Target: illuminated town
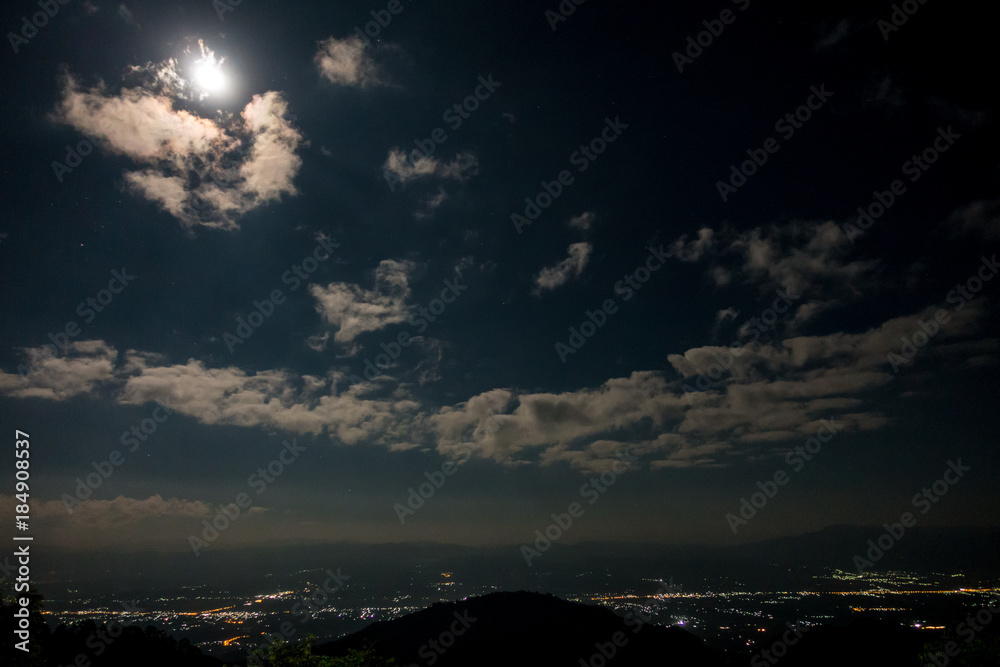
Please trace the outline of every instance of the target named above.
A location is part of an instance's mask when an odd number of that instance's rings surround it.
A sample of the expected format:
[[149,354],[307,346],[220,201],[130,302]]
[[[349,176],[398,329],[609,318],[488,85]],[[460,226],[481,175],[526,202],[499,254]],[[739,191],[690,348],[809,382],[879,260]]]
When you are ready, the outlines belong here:
[[[806,590],[751,590],[734,581],[728,588],[645,577],[638,586],[615,592],[551,592],[573,602],[602,605],[625,617],[633,616],[652,623],[680,626],[725,651],[749,647],[763,634],[783,625],[803,629],[841,619],[860,616],[926,630],[940,630],[957,615],[973,613],[1000,594],[1000,587],[970,581],[966,575],[940,573],[923,576],[901,570],[858,575],[835,569],[813,577],[815,585]],[[422,609],[434,603],[488,594],[501,589],[460,580],[452,571],[413,577],[412,591],[379,600],[361,584],[324,596],[321,573],[312,573],[303,586],[236,600],[226,599],[226,591],[203,590],[136,603],[78,598],[59,610],[55,599],[47,607],[50,624],[69,623],[90,619],[98,623],[154,625],[178,637],[187,637],[207,652],[218,655],[250,651],[266,642],[271,633],[293,640],[312,634],[325,641],[353,632],[373,622],[393,619]]]

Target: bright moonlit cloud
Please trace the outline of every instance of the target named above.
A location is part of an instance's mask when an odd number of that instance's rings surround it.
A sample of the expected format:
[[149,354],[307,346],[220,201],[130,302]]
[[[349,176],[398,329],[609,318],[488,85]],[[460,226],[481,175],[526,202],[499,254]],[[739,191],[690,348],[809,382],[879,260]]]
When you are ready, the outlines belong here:
[[237,228],[239,216],[286,195],[298,194],[293,182],[302,164],[297,151],[304,138],[290,122],[287,104],[278,92],[271,91],[253,97],[241,114],[227,120],[203,118],[191,111],[175,108],[175,104],[205,97],[209,89],[220,91],[226,89],[226,76],[213,52],[199,42],[201,56],[185,74],[197,78],[192,82],[180,76],[176,60],[130,68],[129,74],[144,76],[144,84],[112,94],[104,84],[86,90],[69,74],[64,75],[60,101],[50,119],[73,126],[94,140],[104,150],[131,158],[136,166],[123,175],[128,188],[160,206],[186,226],[200,225],[228,229]]

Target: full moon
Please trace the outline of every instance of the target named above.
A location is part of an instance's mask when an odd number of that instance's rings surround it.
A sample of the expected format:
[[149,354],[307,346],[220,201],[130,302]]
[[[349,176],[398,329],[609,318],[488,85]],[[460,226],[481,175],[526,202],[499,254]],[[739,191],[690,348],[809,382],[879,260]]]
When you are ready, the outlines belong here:
[[205,60],[196,63],[194,71],[194,80],[198,87],[204,91],[210,93],[217,93],[223,91],[226,85],[226,78],[221,69],[220,65],[212,60]]

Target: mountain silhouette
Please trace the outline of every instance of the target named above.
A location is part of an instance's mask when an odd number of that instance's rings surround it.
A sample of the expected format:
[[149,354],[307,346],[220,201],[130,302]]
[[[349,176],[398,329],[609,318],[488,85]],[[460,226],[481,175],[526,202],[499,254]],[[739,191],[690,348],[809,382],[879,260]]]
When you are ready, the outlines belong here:
[[422,665],[444,667],[476,665],[480,667],[526,665],[578,667],[582,665],[626,667],[659,664],[722,665],[726,663],[720,654],[708,648],[695,636],[679,628],[650,625],[637,617],[624,618],[603,607],[564,601],[551,595],[521,591],[495,593],[459,601],[435,604],[429,608],[389,621],[377,622],[356,633],[317,647],[317,654],[342,656],[349,650],[371,646],[379,655],[395,658],[399,666]]

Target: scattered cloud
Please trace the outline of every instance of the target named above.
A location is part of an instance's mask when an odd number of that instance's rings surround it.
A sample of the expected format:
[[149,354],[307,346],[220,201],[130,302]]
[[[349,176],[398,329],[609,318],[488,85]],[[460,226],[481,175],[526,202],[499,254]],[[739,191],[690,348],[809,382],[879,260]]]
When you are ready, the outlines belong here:
[[446,163],[429,156],[420,157],[415,162],[411,162],[404,151],[393,148],[389,153],[383,168],[387,181],[393,181],[404,184],[413,180],[428,177],[464,182],[478,174],[479,164],[478,160],[473,154],[465,152],[457,154],[452,161]]
[[[508,389],[494,389],[455,406],[444,407],[427,419],[440,453],[457,458],[468,447],[478,456],[510,465],[565,462],[585,472],[606,469],[614,459],[612,451],[628,449],[655,468],[724,465],[739,457],[785,453],[780,444],[805,440],[817,432],[826,420],[834,421],[838,430],[857,431],[879,430],[890,424],[892,419],[874,408],[864,409],[873,391],[895,380],[886,355],[899,352],[900,338],[919,330],[919,322],[933,317],[934,307],[917,314],[896,318],[864,333],[792,338],[768,345],[748,344],[742,350],[705,390],[694,387],[696,378],[729,357],[728,347],[699,347],[667,359],[682,379],[675,382],[654,371],[636,372],[629,377],[610,379],[598,388],[551,394],[520,394]],[[984,310],[969,303],[936,337],[933,350],[921,354],[960,363],[975,356],[977,365],[996,363],[999,342],[967,340],[979,333]],[[485,437],[474,437],[492,416],[502,426]]]
[[715,323],[718,324],[722,322],[727,320],[734,319],[738,316],[739,312],[735,308],[729,307],[731,308],[724,309],[717,311],[715,319]]
[[[200,518],[213,516],[215,510],[207,503],[176,498],[164,499],[158,493],[145,499],[137,499],[120,496],[111,500],[84,500],[73,508],[73,521],[92,527],[98,526],[111,527],[140,522],[147,519],[156,519],[164,517],[189,517]],[[67,507],[61,500],[33,503],[32,510],[33,516],[39,520],[68,517]]]
[[739,315],[739,312],[736,308],[730,307],[725,309],[721,309],[716,312],[712,330],[713,339],[717,336],[727,323],[734,322]]
[[0,394],[17,398],[41,398],[53,400],[63,400],[79,395],[91,394],[100,384],[113,380],[117,351],[101,341],[74,341],[67,346],[65,356],[57,356],[50,345],[23,350],[27,357],[24,367],[25,374],[0,372]]
[[443,188],[439,188],[437,192],[429,195],[422,199],[417,210],[414,214],[415,218],[420,219],[426,219],[433,216],[437,210],[449,197]]
[[932,96],[927,99],[928,106],[936,113],[947,122],[959,124],[971,130],[978,130],[991,121],[995,114],[983,109],[971,109],[954,101],[936,96]]
[[[80,395],[111,396],[122,405],[139,405],[157,401],[202,423],[278,429],[297,434],[325,435],[344,444],[375,444],[393,449],[434,448],[444,456],[459,459],[471,449],[475,456],[509,465],[566,463],[583,471],[599,470],[613,463],[615,452],[626,448],[653,467],[725,466],[738,459],[785,453],[781,443],[808,438],[828,419],[850,432],[884,429],[893,419],[877,409],[872,392],[897,380],[887,355],[900,355],[903,337],[912,336],[942,305],[891,320],[862,333],[794,337],[768,344],[748,343],[733,354],[728,347],[706,346],[667,356],[676,378],[667,373],[646,370],[607,380],[599,386],[555,393],[524,393],[504,388],[491,389],[452,406],[428,407],[414,400],[403,384],[386,375],[371,383],[351,384],[344,373],[333,370],[325,377],[270,370],[251,373],[235,367],[210,368],[196,359],[173,365],[160,355],[129,350],[122,365],[114,365],[118,352],[102,341],[78,341],[64,357],[55,358],[44,347],[26,351],[40,368],[23,380],[17,375],[0,373],[0,394],[13,397],[64,400]],[[923,360],[955,366],[994,367],[1000,357],[1000,340],[981,337],[988,306],[975,300],[958,309],[917,357],[897,361],[904,369]],[[400,302],[379,303],[369,312],[362,307],[396,289],[398,299],[407,291],[407,269],[398,262],[382,263],[375,291],[368,292],[349,285],[350,306],[336,310],[352,335],[379,327],[404,312]],[[417,372],[419,384],[437,381],[443,343],[417,337],[426,358]],[[499,426],[482,433],[489,419]]]
[[409,279],[416,267],[411,261],[382,260],[376,270],[374,289],[368,290],[351,283],[332,283],[326,286],[312,285],[309,290],[317,300],[317,310],[328,324],[339,327],[333,339],[339,343],[349,343],[362,333],[381,329],[392,324],[403,322],[408,316],[407,300],[410,295]]
[[320,42],[314,60],[322,77],[330,83],[339,85],[365,87],[384,83],[372,58],[366,51],[365,43],[357,36],[353,35],[339,40],[332,36]]
[[123,2],[118,7],[118,15],[125,23],[138,29],[141,27],[136,20],[133,14]]
[[869,285],[879,262],[875,260],[847,260],[843,242],[844,238],[840,227],[833,221],[817,222],[793,221],[782,225],[770,225],[764,228],[756,228],[739,236],[727,249],[743,255],[742,270],[755,279],[766,278],[786,290],[798,294],[825,287],[830,291],[845,291],[857,293]]
[[991,200],[980,200],[974,201],[953,211],[949,217],[947,224],[952,231],[953,238],[962,234],[970,234],[989,241],[1000,240],[1000,198]]
[[870,82],[863,93],[865,106],[876,107],[891,115],[906,106],[906,93],[902,86],[896,83],[889,74],[885,74]]
[[585,212],[577,216],[570,218],[567,223],[569,227],[582,231],[589,231],[592,227],[596,220],[596,214],[592,212]]
[[712,248],[715,238],[715,234],[713,230],[709,228],[703,228],[697,232],[697,239],[688,240],[688,235],[683,235],[671,244],[668,250],[668,255],[682,262],[696,262],[701,261]]
[[297,152],[304,138],[290,123],[287,104],[277,91],[254,96],[238,117],[227,122],[210,120],[174,107],[174,99],[178,99],[189,86],[177,73],[176,62],[171,62],[137,69],[133,72],[147,77],[147,84],[110,94],[103,84],[86,90],[69,74],[64,74],[60,101],[51,116],[52,121],[70,125],[96,141],[104,150],[131,158],[140,168],[127,171],[124,176],[128,189],[154,202],[186,226],[200,225],[228,229],[236,228],[240,217],[251,210],[297,192],[293,182],[302,162]]
[[847,38],[852,33],[850,21],[847,19],[843,19],[830,29],[824,31],[815,46],[815,51],[820,51],[828,49]]
[[[444,408],[426,420],[433,432],[438,448],[443,454],[455,457],[466,448],[471,448],[476,456],[510,464],[529,462],[529,450],[542,450],[571,444],[580,449],[581,441],[606,440],[613,434],[623,435],[640,423],[648,422],[650,428],[659,428],[683,415],[683,401],[658,373],[637,371],[629,377],[610,379],[598,388],[560,393],[516,394],[510,390],[498,389],[481,394],[457,406]],[[501,427],[485,437],[474,438],[477,429],[482,429],[491,414]]]
[[727,269],[720,266],[716,266],[711,269],[710,275],[713,282],[717,287],[723,287],[729,285],[732,280],[732,273]]
[[669,246],[669,255],[683,262],[709,261],[709,277],[719,287],[730,284],[734,273],[740,275],[745,283],[757,284],[765,294],[779,288],[797,297],[807,295],[809,300],[802,302],[788,323],[793,328],[804,324],[820,313],[857,298],[864,292],[869,291],[880,266],[879,260],[849,259],[843,232],[834,221],[813,221],[793,220],[780,225],[770,224],[741,232],[725,229],[718,233],[709,228],[700,229],[695,239],[684,234]]
[[208,368],[200,362],[191,360],[184,364],[142,366],[139,373],[125,378],[117,399],[122,404],[142,404],[158,400],[168,405],[177,412],[194,418],[203,423],[279,429],[298,434],[326,434],[335,440],[351,445],[363,442],[382,443],[406,439],[396,431],[416,404],[397,393],[392,399],[374,400],[363,398],[364,386],[353,385],[337,394],[337,377],[298,376],[280,369],[249,374],[238,368]]
[[329,341],[330,333],[329,331],[325,331],[321,334],[308,337],[306,341],[307,346],[314,351],[321,352],[325,350]]
[[593,249],[592,245],[586,242],[572,243],[568,248],[568,257],[554,266],[544,268],[535,278],[535,288],[533,292],[537,297],[541,292],[554,289],[581,275],[587,264]]

